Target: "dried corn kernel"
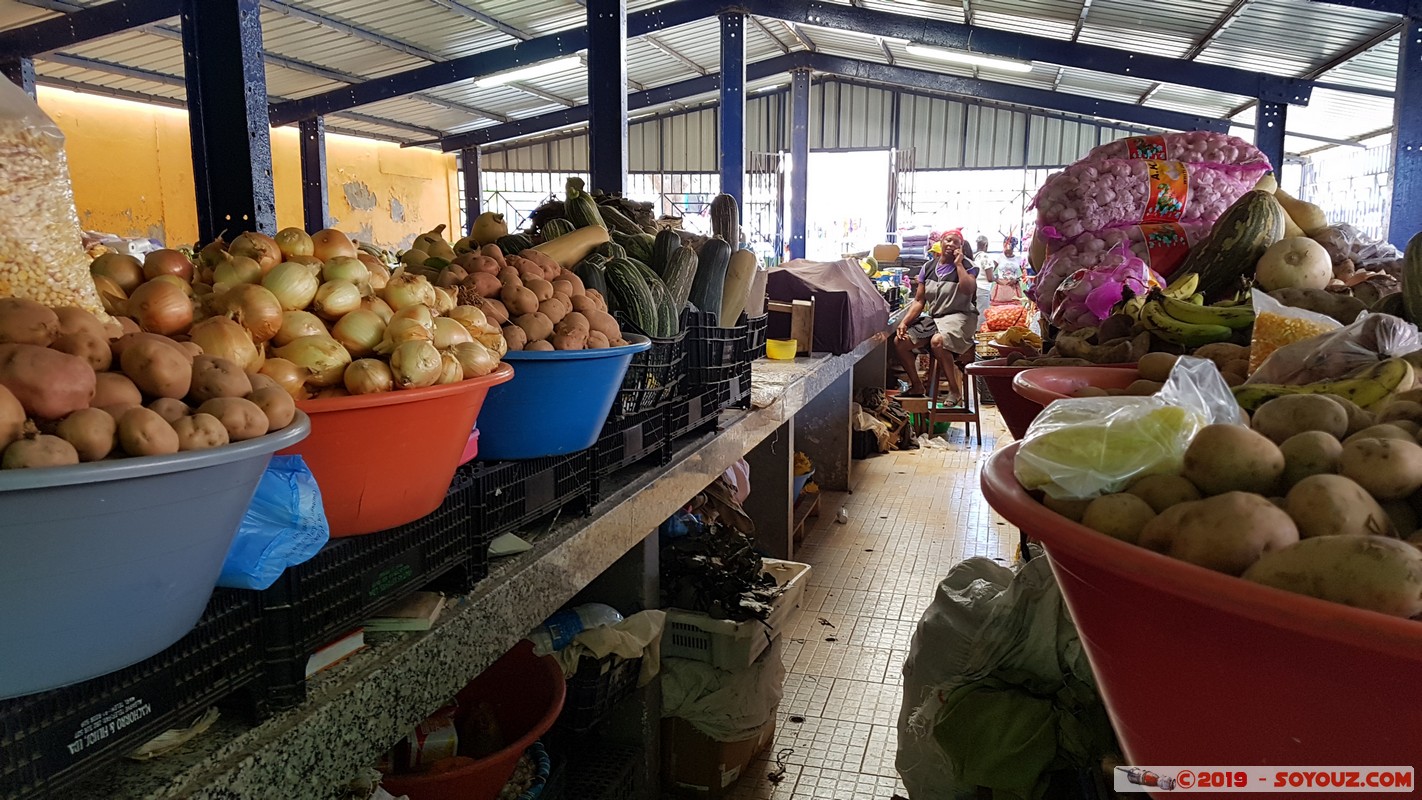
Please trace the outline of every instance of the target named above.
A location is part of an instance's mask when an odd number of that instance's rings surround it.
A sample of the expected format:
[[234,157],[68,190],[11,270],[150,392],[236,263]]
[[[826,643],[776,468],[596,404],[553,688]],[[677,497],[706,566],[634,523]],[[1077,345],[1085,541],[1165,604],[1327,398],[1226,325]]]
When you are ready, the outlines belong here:
[[0,297],[23,297],[52,307],[79,306],[107,320],[88,267],[90,261],[82,246],[82,233],[76,212],[61,132],[33,101],[9,81],[0,80]]
[[1249,371],[1251,376],[1274,351],[1284,346],[1332,331],[1333,327],[1312,320],[1285,316],[1269,312],[1262,312],[1255,317],[1249,356]]

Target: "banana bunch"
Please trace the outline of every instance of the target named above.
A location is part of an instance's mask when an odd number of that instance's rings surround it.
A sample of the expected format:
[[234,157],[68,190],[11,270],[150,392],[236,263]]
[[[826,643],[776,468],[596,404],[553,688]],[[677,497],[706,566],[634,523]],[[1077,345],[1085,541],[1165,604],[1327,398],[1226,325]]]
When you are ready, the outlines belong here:
[[398,262],[394,255],[371,244],[356,242],[358,250],[372,256],[386,264],[394,264]]
[[1231,340],[1236,331],[1253,325],[1254,315],[1252,307],[1245,305],[1203,305],[1203,295],[1194,292],[1199,276],[1192,273],[1163,291],[1155,289],[1142,298],[1132,298],[1127,304],[1140,300],[1137,313],[1142,326],[1166,341],[1188,347],[1194,347]]
[[1041,337],[1025,326],[1012,326],[998,335],[995,341],[999,345],[1011,347],[1029,347],[1040,351],[1043,344]]
[[1412,389],[1416,380],[1416,370],[1403,358],[1392,358],[1380,362],[1351,377],[1333,381],[1299,385],[1248,384],[1233,389],[1237,401],[1244,410],[1252,412],[1265,403],[1277,397],[1295,394],[1334,394],[1349,400],[1365,409],[1378,405],[1398,393]]

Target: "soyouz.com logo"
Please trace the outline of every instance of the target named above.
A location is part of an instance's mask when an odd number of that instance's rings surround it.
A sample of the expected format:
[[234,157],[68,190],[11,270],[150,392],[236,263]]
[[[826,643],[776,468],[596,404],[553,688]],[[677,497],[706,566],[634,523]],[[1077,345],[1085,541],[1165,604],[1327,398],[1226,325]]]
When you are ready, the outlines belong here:
[[1413,768],[1409,766],[1386,767],[1374,766],[1278,767],[1164,766],[1160,767],[1119,766],[1114,769],[1114,789],[1118,792],[1186,792],[1197,791],[1220,792],[1308,792],[1331,793],[1369,792],[1410,793],[1415,789]]

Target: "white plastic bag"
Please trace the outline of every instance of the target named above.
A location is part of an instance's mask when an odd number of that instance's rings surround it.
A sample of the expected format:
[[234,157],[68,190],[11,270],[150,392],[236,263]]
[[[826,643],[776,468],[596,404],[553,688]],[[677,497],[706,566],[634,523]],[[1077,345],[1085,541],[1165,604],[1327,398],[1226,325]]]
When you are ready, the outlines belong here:
[[1185,450],[1199,429],[1211,423],[1246,424],[1245,418],[1225,380],[1210,360],[1181,356],[1164,387],[1153,397],[1104,397],[1057,400],[1048,405],[1030,427],[1018,451],[1014,465],[1015,476],[1028,490],[1041,490],[1054,497],[1083,499],[1118,492],[1142,475],[1179,471]]

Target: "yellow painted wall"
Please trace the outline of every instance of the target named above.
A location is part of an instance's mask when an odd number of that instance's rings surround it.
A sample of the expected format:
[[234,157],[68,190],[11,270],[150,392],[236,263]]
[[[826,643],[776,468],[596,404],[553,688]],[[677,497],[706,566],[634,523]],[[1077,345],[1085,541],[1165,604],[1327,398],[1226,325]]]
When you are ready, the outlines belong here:
[[[88,230],[159,239],[169,245],[192,244],[198,235],[187,114],[179,110],[40,87],[40,105],[63,130],[81,224]],[[455,156],[423,148],[401,148],[395,144],[331,134],[327,136],[328,209],[334,225],[363,241],[389,248],[408,246],[414,236],[443,222],[452,234],[458,223],[458,176]],[[298,133],[293,127],[273,130],[273,166],[279,227],[302,226],[301,182]]]

